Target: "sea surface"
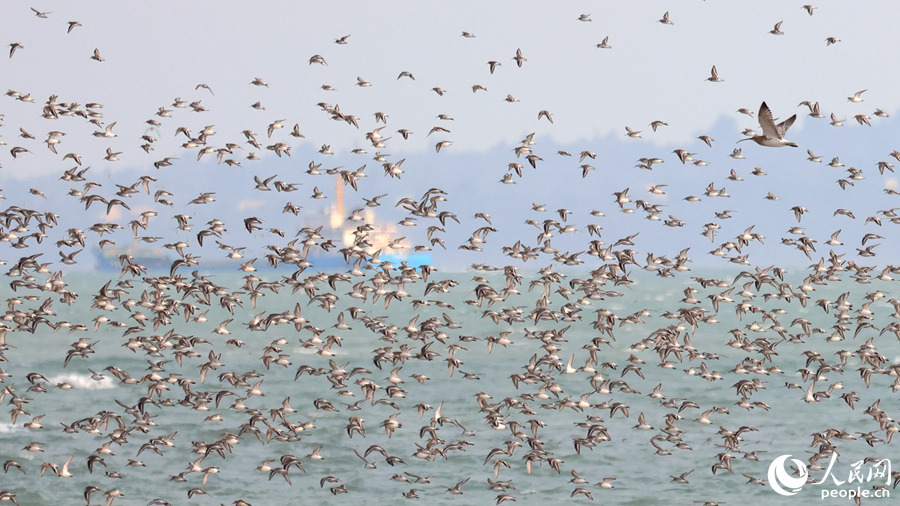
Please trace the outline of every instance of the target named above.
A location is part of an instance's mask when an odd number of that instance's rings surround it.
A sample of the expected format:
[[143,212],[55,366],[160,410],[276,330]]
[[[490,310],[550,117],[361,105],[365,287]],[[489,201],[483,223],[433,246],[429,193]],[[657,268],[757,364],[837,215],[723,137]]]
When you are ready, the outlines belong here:
[[[839,350],[855,351],[869,339],[887,361],[884,366],[900,363],[900,345],[892,332],[878,333],[890,320],[891,307],[883,297],[870,305],[876,329],[848,330],[843,340],[826,341],[834,332],[834,315],[813,302],[849,293],[853,317],[869,292],[890,291],[890,282],[874,280],[869,286],[846,280],[816,286],[808,304],[763,296],[778,291],[764,284],[752,303],[768,311],[793,335],[802,331],[790,322],[802,316],[824,332],[777,344],[771,363],[782,371],[765,375],[730,372],[745,358],[763,358],[760,354],[728,346],[733,328],[774,342],[782,340],[758,312],[736,316],[735,303],[722,302],[714,322],[679,326],[694,348],[710,355],[706,359],[669,356],[675,368],[662,368],[656,351],[631,349],[656,330],[681,323],[664,315],[692,305],[681,301],[685,287],[699,285],[690,277],[720,278],[730,285],[739,271],[684,272],[669,280],[635,268],[631,286],[603,286],[616,293],[601,300],[578,301],[578,295],[551,294],[548,305],[578,304],[577,321],[495,322],[484,311],[519,308],[527,319],[541,288],[528,293],[529,277],[505,300],[476,307],[474,290],[480,283],[503,289],[503,272],[433,272],[428,281],[456,280],[447,293],[424,293],[427,282],[420,280],[404,285],[409,296],[390,304],[349,298],[350,283],[340,281],[334,291],[322,282],[317,293],[335,293],[338,307],[327,312],[300,290],[264,291],[253,308],[243,285],[245,273],[213,272],[207,278],[228,293],[243,291],[233,316],[214,299],[203,324],[175,315],[171,325],[154,330],[151,323],[129,337],[175,333],[204,339],[190,348],[199,355],[176,363],[172,347],[154,356],[124,347],[123,329],[103,322],[95,333],[93,319],[102,315],[136,325],[122,306],[151,288],[137,277],[112,312],[90,308],[92,298],[110,278],[102,273],[70,273],[63,278],[79,297],[74,305],[54,301],[48,320],[81,323],[89,330],[71,332],[39,324],[34,333],[8,331],[4,385],[27,400],[15,425],[7,418],[0,422],[0,459],[20,462],[27,474],[11,469],[0,480],[22,505],[80,504],[85,486],[124,492],[115,504],[146,504],[156,498],[175,504],[231,504],[241,499],[252,504],[397,504],[412,487],[429,504],[493,504],[500,493],[488,489],[497,457],[509,463],[498,474],[516,488],[506,491],[519,505],[564,501],[591,503],[585,495],[570,496],[578,486],[590,491],[596,503],[654,505],[712,501],[729,504],[846,504],[848,499],[819,499],[824,485],[807,485],[794,496],[780,496],[769,485],[748,485],[748,476],[766,479],[770,463],[781,454],[806,462],[813,450],[811,434],[835,428],[856,439],[832,439],[840,456],[833,471],[845,481],[853,463],[865,458],[886,459],[896,456],[885,443],[868,444],[860,433],[886,434],[865,410],[876,401],[890,417],[899,407],[890,375],[874,375],[868,388],[859,376],[860,359],[851,357],[841,371],[825,372],[816,384],[816,392],[838,382],[844,386],[818,402],[804,403],[805,390],[786,388],[786,381],[808,386],[798,371],[809,366],[804,351],[815,350],[827,364],[837,364]],[[89,474],[85,459],[110,438],[115,422],[97,432],[64,433],[62,427],[109,411],[120,415],[128,428],[137,426],[126,410],[148,396],[148,384],[120,383],[106,368],[115,365],[140,381],[154,362],[162,362],[159,375],[193,380],[193,392],[234,391],[201,412],[179,404],[186,395],[177,383],[143,406],[150,422],[132,431]],[[228,408],[250,388],[218,380],[221,373],[258,373],[262,393],[245,399],[247,409],[260,411],[256,424],[264,441],[268,423],[290,434],[270,413],[288,397],[295,412],[284,415],[292,424],[313,423],[291,440],[261,442],[253,433],[245,433],[223,455],[211,451],[198,466],[220,468],[203,487],[203,473],[188,473],[186,482],[169,481],[200,457],[193,443],[219,441],[225,433],[238,434],[253,415]],[[530,358],[549,355],[541,340],[527,338],[527,331],[565,329],[553,356],[562,369],[584,366],[590,355],[584,347],[600,336],[610,342],[599,346],[597,369],[605,379],[626,381],[632,392],[593,393],[588,409],[559,408],[558,400],[593,392],[588,372],[563,373],[541,366],[553,376],[550,382],[514,385],[510,376],[523,373]],[[402,363],[373,363],[373,349],[406,345],[414,357],[424,345],[402,330],[418,315],[417,325],[446,312],[461,328],[442,327],[443,343],[429,336],[433,360],[411,358]],[[326,357],[308,343],[315,334],[284,323],[253,332],[247,324],[256,316],[295,310],[298,303],[309,323],[342,340]],[[672,454],[659,456],[649,441],[665,427],[665,415],[679,412],[648,396],[658,384],[665,399],[687,399],[700,407],[685,407],[673,424],[682,431],[683,450],[668,441],[656,442]],[[380,386],[373,399],[385,399],[391,369],[401,366],[403,397],[390,398],[397,406],[369,403],[356,381],[365,377]],[[324,375],[295,375],[302,364],[331,371],[330,363],[368,369],[348,379],[342,396]],[[507,399],[522,399],[535,414],[501,406],[504,428],[491,427],[477,402],[479,392],[498,407]],[[350,305],[398,327],[393,344],[349,316]],[[645,309],[644,323],[614,325],[611,336],[592,327],[599,309],[624,317]],[[413,456],[429,437],[419,429],[433,425],[441,447],[460,441],[470,442],[431,460]],[[256,470],[263,460],[298,456],[306,473],[290,468],[291,486],[280,476]],[[572,440],[585,437],[587,416],[607,429],[610,440],[576,450]],[[738,407],[737,381],[757,379],[763,384],[749,399],[771,409]],[[734,432],[743,426],[755,428],[742,433],[741,451],[757,453],[758,461],[722,447],[721,427]],[[540,420],[538,448],[546,452],[528,473],[523,457],[530,451],[531,420]],[[75,357],[64,367],[67,348],[81,337],[97,343],[88,359]],[[39,476],[42,462],[61,464],[72,455],[71,477]],[[378,451],[369,454],[370,470],[357,455],[375,444],[403,461],[391,466]],[[281,338],[268,355],[284,354],[290,365],[263,364],[264,347]],[[200,380],[200,372],[210,353],[221,354],[221,366]],[[157,445],[163,456],[140,445],[175,432],[171,447]],[[587,266],[557,268],[568,280],[590,276]],[[354,415],[364,419],[365,435],[348,436],[347,425]],[[46,392],[28,391],[31,372],[44,374]],[[506,448],[509,440],[522,444],[512,454],[486,459],[493,448]],[[731,453],[732,472],[712,469],[720,453]],[[724,291],[712,286],[694,295],[713,314],[709,295]],[[488,347],[487,338],[507,331],[512,344]],[[402,425],[389,438],[381,424],[393,414]],[[725,406],[729,414],[710,413],[710,425],[696,422],[702,411]],[[430,477],[430,483],[401,483],[390,478],[395,475]],[[451,375],[447,360],[450,345],[462,346],[452,356],[462,362]],[[699,376],[701,362],[723,379],[709,382]],[[852,390],[860,396],[853,410],[839,396]],[[454,307],[413,306],[416,300],[440,300]],[[258,273],[263,281],[279,281],[286,270]],[[45,296],[15,305],[16,309],[35,310]],[[626,403],[629,417],[598,405]],[[644,379],[624,369],[637,356]],[[44,442],[45,452],[23,451],[29,442]],[[327,399],[337,411],[316,409],[315,399]],[[785,279],[799,287],[805,273],[796,271]],[[634,429],[641,412],[653,430]],[[231,317],[227,336],[211,332]],[[614,478],[612,490],[594,486],[606,477]],[[333,329],[341,312],[351,329]],[[445,490],[467,478],[459,496]],[[40,414],[40,430],[22,426]],[[573,469],[589,483],[570,484]],[[346,484],[347,494],[332,495],[330,488]],[[196,487],[209,493],[188,499],[188,491]],[[671,478],[692,470],[683,485]],[[422,385],[410,377],[414,373],[430,377]],[[550,458],[560,459],[559,473],[546,462]],[[191,300],[169,287],[168,297]],[[121,480],[104,476],[105,471],[120,471]],[[97,492],[90,503],[103,503],[107,497]],[[433,406],[419,418],[417,404]],[[319,446],[322,460],[306,458]],[[228,339],[240,339],[242,347],[225,345]],[[129,458],[143,462],[144,467],[129,467]],[[212,414],[221,414],[222,421],[203,421]],[[4,286],[6,297],[23,296]],[[327,475],[341,480],[320,486]],[[544,387],[552,384],[562,387],[557,394]],[[443,424],[433,421],[438,405]],[[761,333],[746,328],[757,321]],[[809,471],[817,482],[824,472]],[[91,368],[106,379],[92,379]],[[347,406],[360,400],[358,412]]]

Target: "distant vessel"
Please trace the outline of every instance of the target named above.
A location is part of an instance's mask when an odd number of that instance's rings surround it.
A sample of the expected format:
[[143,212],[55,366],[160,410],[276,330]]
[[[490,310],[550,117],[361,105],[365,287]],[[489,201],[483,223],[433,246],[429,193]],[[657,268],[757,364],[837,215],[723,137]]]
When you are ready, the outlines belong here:
[[174,259],[169,257],[161,248],[141,248],[134,246],[127,248],[119,248],[108,246],[103,249],[96,248],[91,250],[94,256],[96,269],[105,272],[122,271],[122,263],[121,259],[123,255],[129,255],[132,259],[132,261],[143,266],[149,271],[167,270],[171,268],[172,263]]
[[[130,262],[141,265],[149,272],[168,272],[178,257],[163,247],[149,247],[141,245],[136,241],[128,247],[107,246],[102,249],[96,248],[92,250],[96,269],[106,272],[122,272],[124,258],[130,257]],[[410,249],[406,244],[390,253],[386,252],[397,231],[396,224],[379,222],[373,208],[367,208],[361,213],[362,223],[368,224],[372,229],[365,238],[370,245],[365,250],[369,256],[377,255],[381,262],[389,262],[397,267],[402,263],[415,268],[432,263],[432,257],[429,252],[403,253]],[[330,231],[332,236],[339,236],[345,248],[354,244],[356,225],[346,219],[343,201],[343,187],[339,175],[337,179],[335,204],[321,213],[312,213],[304,217],[304,221],[315,227],[321,226]],[[334,271],[349,268],[354,259],[348,264],[338,246],[328,252],[321,248],[315,247],[310,249],[306,259],[311,265],[309,269],[320,271]],[[236,271],[252,257],[240,259],[220,258],[208,258],[204,255],[197,255],[198,261],[196,268],[199,272],[214,271]],[[253,265],[256,270],[273,270],[263,257]]]
[[[163,248],[150,248],[133,246],[128,248],[116,248],[107,246],[103,249],[92,249],[96,269],[103,272],[122,272],[122,266],[121,255],[129,255],[132,262],[146,268],[148,272],[166,272],[170,270],[174,262],[178,257],[174,255],[169,255]],[[308,268],[318,271],[335,271],[351,267],[339,251],[326,252],[320,249],[310,253],[306,260],[312,265]],[[382,262],[389,262],[397,267],[404,261],[408,266],[416,268],[430,263],[432,259],[431,255],[427,253],[417,253],[409,255],[380,253],[379,257]],[[240,269],[243,259],[226,259],[208,260],[201,257],[197,268],[200,272],[213,271],[236,271]],[[258,261],[253,266],[258,270],[274,270],[269,264]]]

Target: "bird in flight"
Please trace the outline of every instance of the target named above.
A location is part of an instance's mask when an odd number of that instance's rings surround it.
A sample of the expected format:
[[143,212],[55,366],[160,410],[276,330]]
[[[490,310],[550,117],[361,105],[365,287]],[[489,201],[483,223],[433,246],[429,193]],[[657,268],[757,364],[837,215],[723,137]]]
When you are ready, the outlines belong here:
[[763,134],[747,138],[740,141],[751,140],[762,146],[771,147],[778,147],[787,146],[798,147],[795,143],[784,139],[785,134],[796,119],[796,114],[784,121],[776,125],[772,113],[764,101],[760,107],[758,115],[759,124],[763,131]]

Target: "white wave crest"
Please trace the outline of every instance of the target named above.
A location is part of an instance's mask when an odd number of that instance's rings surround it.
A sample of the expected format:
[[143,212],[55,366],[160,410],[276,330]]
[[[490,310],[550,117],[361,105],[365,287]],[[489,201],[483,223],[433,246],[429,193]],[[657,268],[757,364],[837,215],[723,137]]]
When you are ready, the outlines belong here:
[[71,373],[49,377],[48,380],[53,384],[66,383],[70,385],[75,389],[95,390],[116,388],[115,382],[108,376],[99,381],[93,380],[89,374],[79,374]]
[[5,434],[14,432],[18,432],[24,429],[24,427],[20,425],[15,425],[8,423],[0,422],[0,434]]

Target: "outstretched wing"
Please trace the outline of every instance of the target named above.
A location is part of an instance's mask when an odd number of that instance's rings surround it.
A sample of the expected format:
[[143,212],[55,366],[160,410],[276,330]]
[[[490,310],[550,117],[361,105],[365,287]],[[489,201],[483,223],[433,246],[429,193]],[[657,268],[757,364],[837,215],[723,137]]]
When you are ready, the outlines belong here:
[[792,125],[796,119],[796,114],[795,114],[783,122],[777,125],[776,129],[778,133],[778,138],[783,139],[787,131]]
[[[765,102],[763,102],[758,113],[758,117],[759,123],[765,137],[775,139],[783,137],[783,134],[779,134],[778,129],[775,124],[773,116],[771,111],[768,107]],[[792,124],[794,118],[790,120]]]

